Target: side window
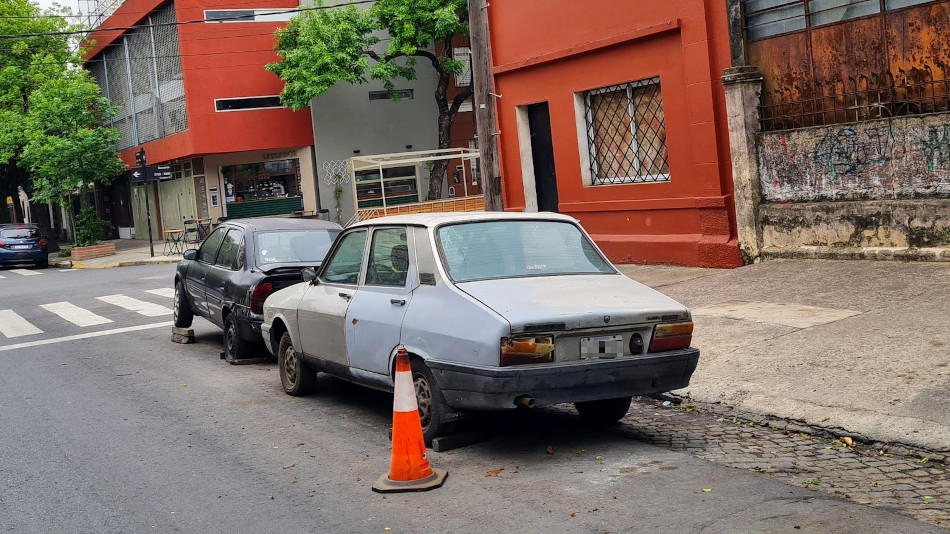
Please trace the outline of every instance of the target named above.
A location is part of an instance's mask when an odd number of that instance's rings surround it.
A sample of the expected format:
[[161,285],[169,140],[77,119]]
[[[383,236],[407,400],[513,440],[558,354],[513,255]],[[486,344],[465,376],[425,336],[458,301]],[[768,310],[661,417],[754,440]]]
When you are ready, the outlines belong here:
[[367,270],[366,285],[403,287],[406,283],[409,264],[409,259],[406,234],[406,228],[387,228],[374,231],[373,240]]
[[243,265],[244,243],[244,237],[242,231],[235,229],[231,229],[228,233],[222,243],[216,260],[215,265],[234,270],[240,269]]
[[198,254],[198,260],[209,264],[214,262],[219,246],[223,240],[227,229],[225,228],[219,228],[214,231],[205,241],[200,248]]
[[345,236],[327,263],[322,275],[323,280],[330,283],[351,284],[357,284],[359,277],[366,240],[366,231],[356,231]]

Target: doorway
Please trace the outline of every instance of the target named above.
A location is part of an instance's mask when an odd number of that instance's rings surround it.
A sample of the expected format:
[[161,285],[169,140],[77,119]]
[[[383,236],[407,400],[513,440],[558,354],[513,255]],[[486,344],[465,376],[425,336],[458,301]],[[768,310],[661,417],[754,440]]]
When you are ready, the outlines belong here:
[[527,106],[528,129],[530,137],[532,166],[534,173],[534,185],[538,211],[558,212],[558,196],[551,129],[549,107],[547,101]]

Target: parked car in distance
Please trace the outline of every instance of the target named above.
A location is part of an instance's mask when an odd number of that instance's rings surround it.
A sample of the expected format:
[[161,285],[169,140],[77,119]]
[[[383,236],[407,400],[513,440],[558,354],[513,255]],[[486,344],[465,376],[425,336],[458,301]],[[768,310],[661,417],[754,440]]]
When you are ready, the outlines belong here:
[[257,218],[228,221],[220,225],[195,249],[186,250],[176,269],[173,313],[175,327],[191,326],[194,315],[202,316],[223,329],[224,357],[229,363],[268,356],[261,344],[262,305],[267,296],[277,290],[301,282],[301,270],[307,267],[318,267],[341,229],[336,223],[319,220],[284,218]]
[[38,225],[32,224],[2,224],[0,228],[0,265],[5,264],[32,263],[39,268],[46,268],[49,264],[47,240],[43,235]]
[[624,416],[634,395],[657,393],[687,386],[699,359],[699,350],[690,347],[693,327],[690,310],[670,298],[621,274],[605,257],[575,219],[564,215],[540,213],[523,214],[478,212],[384,217],[354,224],[341,233],[320,270],[305,272],[310,281],[275,292],[265,302],[261,333],[271,353],[277,356],[281,385],[289,395],[303,395],[314,387],[316,370],[379,390],[393,390],[394,357],[401,344],[408,349],[425,440],[445,432],[469,410],[495,410],[573,402],[581,416],[596,423],[612,423]]

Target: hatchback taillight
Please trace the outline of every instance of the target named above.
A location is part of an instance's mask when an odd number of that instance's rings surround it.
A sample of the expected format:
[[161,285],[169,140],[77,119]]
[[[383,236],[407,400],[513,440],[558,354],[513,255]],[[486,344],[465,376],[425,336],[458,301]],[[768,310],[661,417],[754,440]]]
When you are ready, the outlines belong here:
[[274,292],[273,284],[269,283],[262,283],[255,288],[252,293],[250,306],[253,313],[259,314],[263,314],[263,304],[267,297]]
[[684,323],[664,324],[659,324],[655,327],[649,349],[649,352],[659,352],[671,350],[687,348],[691,342],[693,327],[693,322],[682,322]]
[[39,242],[38,241],[38,246],[41,247],[41,248],[46,246],[47,245],[47,241],[45,238],[41,238]]

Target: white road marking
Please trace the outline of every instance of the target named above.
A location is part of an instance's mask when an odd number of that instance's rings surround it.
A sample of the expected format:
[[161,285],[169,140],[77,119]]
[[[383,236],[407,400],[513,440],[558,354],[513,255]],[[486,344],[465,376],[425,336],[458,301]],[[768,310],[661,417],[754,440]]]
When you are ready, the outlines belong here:
[[0,346],[0,352],[51,344],[83,339],[112,335],[135,331],[171,326],[173,324],[170,320],[165,322],[148,324],[86,333],[55,338],[46,339],[3,346]]
[[12,269],[8,272],[10,272],[25,276],[41,275],[43,273],[39,270],[17,269]]
[[97,297],[97,299],[149,317],[153,317],[171,314],[172,310],[164,306],[137,299],[120,294]]
[[0,331],[5,337],[10,338],[38,334],[43,332],[12,310],[9,309],[5,310],[0,310]]
[[3,279],[4,278],[1,274],[0,277],[0,279]]
[[147,290],[145,292],[159,296],[171,298],[175,297],[174,296],[174,288],[161,288],[157,289]]
[[68,302],[59,302],[41,305],[40,307],[55,314],[68,321],[78,326],[85,327],[114,322],[112,320],[101,316]]

